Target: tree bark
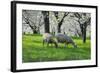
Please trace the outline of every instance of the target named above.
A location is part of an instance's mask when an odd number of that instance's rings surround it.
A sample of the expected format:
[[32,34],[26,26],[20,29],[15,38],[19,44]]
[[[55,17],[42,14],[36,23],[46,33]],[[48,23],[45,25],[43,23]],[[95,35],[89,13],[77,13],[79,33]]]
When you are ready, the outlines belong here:
[[61,33],[61,28],[62,22],[58,23],[58,33]]
[[86,29],[87,27],[86,22],[83,27],[83,43],[86,43]]
[[83,43],[86,43],[86,29],[84,29],[83,36]]
[[49,33],[50,32],[49,19],[49,11],[42,11],[42,13],[44,17],[44,22],[45,24],[44,25],[45,33]]
[[87,28],[86,23],[82,24],[80,24],[81,31],[82,35],[83,43],[86,43],[86,26]]

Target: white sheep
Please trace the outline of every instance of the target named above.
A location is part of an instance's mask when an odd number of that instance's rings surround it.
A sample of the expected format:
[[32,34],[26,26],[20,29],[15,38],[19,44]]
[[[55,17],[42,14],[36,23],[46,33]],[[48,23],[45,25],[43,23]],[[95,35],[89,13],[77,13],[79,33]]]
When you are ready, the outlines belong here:
[[59,33],[55,35],[56,38],[58,43],[65,43],[65,47],[67,44],[71,44],[75,47],[73,48],[77,48],[77,46],[74,42],[71,37],[67,36],[67,34],[63,34]]

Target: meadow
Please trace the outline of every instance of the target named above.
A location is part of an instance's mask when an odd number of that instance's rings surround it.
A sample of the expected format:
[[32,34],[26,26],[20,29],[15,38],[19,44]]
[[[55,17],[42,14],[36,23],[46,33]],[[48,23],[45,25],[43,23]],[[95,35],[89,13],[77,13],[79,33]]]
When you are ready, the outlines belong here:
[[74,37],[72,37],[72,38],[77,45],[79,47],[75,48],[70,44],[66,46],[68,47],[64,47],[65,44],[62,44],[60,43],[58,48],[55,48],[55,46],[49,45],[49,46],[48,48],[46,43],[43,47],[42,39],[42,35],[36,34],[33,35],[23,35],[22,40],[22,61],[25,62],[38,62],[53,61],[65,61],[69,60],[67,61],[72,60],[84,60],[91,59],[91,49],[90,38],[88,38],[86,39],[86,43],[84,43],[82,42],[82,38]]

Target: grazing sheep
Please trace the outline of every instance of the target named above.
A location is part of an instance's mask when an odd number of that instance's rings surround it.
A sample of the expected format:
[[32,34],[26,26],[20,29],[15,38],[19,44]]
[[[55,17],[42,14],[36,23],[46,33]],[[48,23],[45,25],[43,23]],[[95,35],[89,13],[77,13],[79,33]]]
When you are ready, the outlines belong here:
[[65,34],[64,34],[58,33],[60,34],[55,35],[56,39],[57,39],[58,43],[65,43],[65,47],[67,44],[71,44],[75,47],[73,48],[77,48],[77,46],[71,38],[72,37],[70,37]]
[[49,33],[44,33],[43,36],[43,46],[45,42],[46,44],[47,42],[47,46],[49,46],[49,44],[54,44],[57,49],[58,46],[56,38],[54,38],[54,36]]

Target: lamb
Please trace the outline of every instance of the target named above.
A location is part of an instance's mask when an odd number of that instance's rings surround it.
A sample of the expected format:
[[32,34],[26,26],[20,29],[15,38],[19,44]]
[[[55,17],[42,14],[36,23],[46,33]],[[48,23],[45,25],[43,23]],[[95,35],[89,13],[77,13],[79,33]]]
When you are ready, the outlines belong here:
[[44,33],[43,36],[43,45],[44,47],[44,43],[48,43],[47,44],[48,47],[50,43],[51,45],[54,44],[57,49],[58,46],[56,38],[51,34],[49,33]]
[[77,46],[71,38],[72,37],[70,37],[65,34],[64,34],[58,33],[60,34],[56,34],[55,36],[59,44],[60,43],[65,43],[65,47],[67,44],[71,44],[75,47],[73,48],[77,48]]

